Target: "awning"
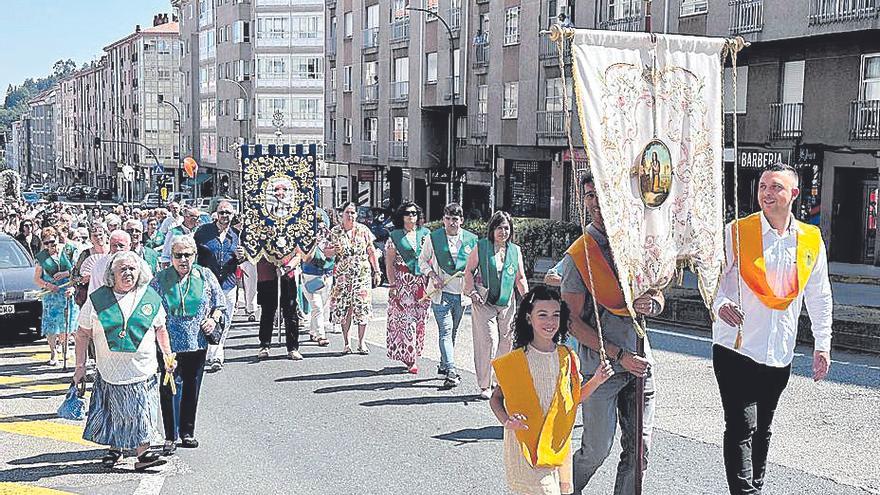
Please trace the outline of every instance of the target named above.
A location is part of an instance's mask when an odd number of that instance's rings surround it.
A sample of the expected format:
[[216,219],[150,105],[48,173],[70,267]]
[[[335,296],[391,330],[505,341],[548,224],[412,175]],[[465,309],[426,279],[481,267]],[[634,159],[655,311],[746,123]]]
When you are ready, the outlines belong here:
[[213,174],[207,173],[198,173],[194,179],[189,179],[191,178],[186,179],[185,183],[192,185],[200,185],[208,181],[213,180]]

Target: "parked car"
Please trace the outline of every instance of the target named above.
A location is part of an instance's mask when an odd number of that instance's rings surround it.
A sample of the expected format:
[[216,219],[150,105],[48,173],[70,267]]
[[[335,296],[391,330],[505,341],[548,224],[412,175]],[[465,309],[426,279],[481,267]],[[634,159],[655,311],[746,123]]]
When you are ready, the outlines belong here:
[[93,186],[85,186],[83,189],[84,194],[86,199],[89,200],[96,200],[97,198],[98,192],[98,188]]
[[66,199],[69,201],[85,200],[84,186],[75,185],[69,187],[66,192]]
[[146,193],[140,204],[141,208],[149,209],[158,208],[162,205],[161,197],[159,193]]
[[96,199],[100,201],[112,201],[114,198],[114,194],[112,190],[107,188],[102,188],[97,190]]
[[19,338],[24,335],[28,340],[36,340],[40,338],[40,330],[42,311],[42,302],[37,296],[40,290],[33,281],[34,267],[34,262],[20,244],[10,236],[0,233],[0,330],[0,339],[7,340]]

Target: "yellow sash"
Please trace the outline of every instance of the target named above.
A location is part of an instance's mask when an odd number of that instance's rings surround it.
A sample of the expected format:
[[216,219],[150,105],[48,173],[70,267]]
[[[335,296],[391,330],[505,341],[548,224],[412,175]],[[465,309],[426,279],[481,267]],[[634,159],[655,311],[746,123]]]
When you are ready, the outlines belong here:
[[543,413],[528,365],[524,350],[519,348],[494,360],[492,364],[504,395],[505,404],[508,411],[525,415],[528,429],[516,431],[516,436],[525,457],[532,467],[557,467],[562,465],[570,450],[571,437],[580,398],[581,375],[576,371],[573,352],[561,344],[557,349],[559,357],[559,378],[556,391],[546,414]]
[[[585,234],[577,240],[568,248],[567,252],[575,264],[585,285],[599,304],[614,314],[620,316],[629,316],[623,292],[620,288],[618,279],[610,265],[604,256],[597,242],[589,234]],[[593,288],[589,282],[590,276],[587,266],[586,250],[589,250],[589,266],[592,273]]]
[[766,307],[776,310],[785,310],[803,291],[818,257],[822,240],[820,230],[816,227],[792,219],[797,229],[797,244],[796,257],[798,284],[796,289],[784,296],[780,297],[774,294],[767,281],[766,268],[763,251],[761,211],[738,220],[738,228],[732,224],[731,228],[734,262],[737,258],[737,231],[741,239],[739,247],[743,262],[739,264],[740,275],[747,286]]

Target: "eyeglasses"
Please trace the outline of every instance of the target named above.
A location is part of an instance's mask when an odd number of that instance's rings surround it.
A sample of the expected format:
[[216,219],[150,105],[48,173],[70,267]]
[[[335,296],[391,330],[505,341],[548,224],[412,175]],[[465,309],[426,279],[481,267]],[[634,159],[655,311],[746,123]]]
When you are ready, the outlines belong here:
[[125,233],[126,232],[130,234],[138,234],[143,233],[143,230],[132,228],[128,228],[130,229],[125,229]]
[[459,222],[463,219],[461,217],[457,216],[444,216],[444,220],[446,220],[452,222]]
[[56,244],[58,242],[54,239],[43,240],[43,245],[47,246],[51,246]]
[[235,213],[232,211],[217,211],[218,215],[232,215]]
[[109,246],[119,249],[121,249],[129,247],[129,244],[121,243],[114,243]]
[[409,211],[405,211],[404,214],[406,216],[418,216],[419,214],[419,212],[415,210],[407,210]]
[[194,253],[190,252],[186,253],[174,253],[172,254],[174,258],[178,260],[187,259],[194,257]]

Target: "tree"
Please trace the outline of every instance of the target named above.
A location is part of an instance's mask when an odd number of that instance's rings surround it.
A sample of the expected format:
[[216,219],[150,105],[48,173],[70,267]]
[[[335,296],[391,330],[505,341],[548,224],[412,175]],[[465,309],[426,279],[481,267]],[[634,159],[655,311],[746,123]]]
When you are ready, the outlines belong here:
[[57,60],[53,66],[53,75],[55,79],[59,79],[65,77],[69,75],[76,70],[76,63],[71,59],[65,60]]

